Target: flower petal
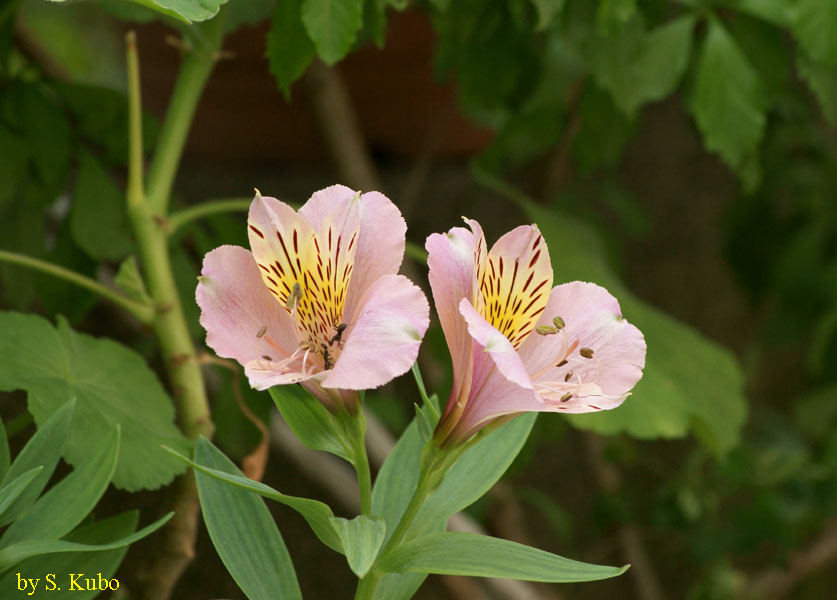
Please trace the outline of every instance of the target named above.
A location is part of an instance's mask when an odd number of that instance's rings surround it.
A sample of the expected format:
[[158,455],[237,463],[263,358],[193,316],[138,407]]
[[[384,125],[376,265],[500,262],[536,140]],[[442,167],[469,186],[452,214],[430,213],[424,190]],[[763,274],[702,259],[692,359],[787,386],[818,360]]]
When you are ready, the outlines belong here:
[[251,206],[248,217],[248,233],[251,249],[259,269],[261,277],[270,292],[281,306],[285,306],[296,282],[302,285],[303,267],[313,249],[314,231],[307,221],[287,205],[272,197],[264,197],[258,193]]
[[349,320],[353,320],[357,311],[363,302],[364,293],[374,282],[386,275],[397,274],[403,260],[405,245],[406,223],[396,205],[380,192],[368,192],[361,195],[361,216],[360,228],[355,255],[355,264],[350,283],[344,313]]
[[453,389],[457,390],[466,371],[470,367],[471,353],[471,338],[467,331],[467,325],[459,311],[459,303],[464,298],[471,300],[474,295],[476,278],[475,267],[476,236],[465,228],[457,227],[444,234],[432,234],[427,238],[425,247],[428,252],[429,280],[435,305],[452,359],[455,382]]
[[365,295],[365,301],[359,309],[357,319],[349,325],[344,334],[344,346],[333,368],[322,383],[323,387],[349,389],[369,389],[378,387],[407,371],[416,359],[421,340],[429,324],[429,306],[421,290],[401,275],[385,275],[372,284]]
[[307,382],[312,379],[319,380],[325,375],[322,372],[318,373],[313,373],[307,370],[304,372],[299,369],[291,370],[286,370],[283,365],[261,359],[257,359],[244,364],[245,373],[251,386],[255,389],[262,391],[278,385],[282,385]]
[[[545,410],[545,405],[531,387],[524,387],[507,378],[501,371],[497,362],[497,355],[489,351],[485,347],[475,340],[473,344],[473,353],[470,357],[473,378],[465,408],[455,425],[450,436],[452,440],[465,440],[492,420],[501,416],[523,412]],[[453,397],[448,402],[448,406],[457,399]],[[452,407],[446,406],[446,416]]]
[[200,323],[207,332],[206,343],[220,356],[234,359],[243,364],[267,355],[277,361],[290,355],[298,346],[295,330],[289,316],[269,292],[263,283],[257,266],[252,254],[244,248],[229,245],[220,247],[208,253],[204,259],[201,278],[196,291],[196,300],[201,309]]
[[306,219],[311,226],[313,230],[318,231],[326,217],[340,204],[349,200],[357,193],[350,188],[337,184],[313,193],[309,199],[299,210],[299,215]]
[[517,352],[509,340],[478,313],[467,299],[463,298],[459,305],[459,311],[464,318],[470,335],[483,349],[483,351],[489,353],[496,366],[505,378],[515,383],[522,388],[532,389],[533,385]]
[[[598,388],[601,401],[611,407],[618,405],[641,378],[645,360],[646,347],[642,332],[622,318],[618,302],[606,289],[592,283],[572,282],[557,286],[553,289],[547,305],[539,324],[552,325],[553,317],[560,316],[566,325],[558,335],[533,335],[521,346],[520,355],[537,386],[538,382],[562,382],[570,374],[568,383],[580,385],[593,384]],[[596,397],[586,388],[581,394],[582,399]],[[591,400],[589,410],[606,408]],[[583,356],[589,352],[590,358]]]

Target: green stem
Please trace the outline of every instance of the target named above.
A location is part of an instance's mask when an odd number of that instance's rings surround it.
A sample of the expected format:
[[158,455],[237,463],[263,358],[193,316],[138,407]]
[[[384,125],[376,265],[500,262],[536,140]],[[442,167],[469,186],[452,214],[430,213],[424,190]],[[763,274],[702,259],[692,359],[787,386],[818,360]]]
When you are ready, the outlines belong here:
[[169,235],[173,235],[178,229],[195,220],[205,217],[220,213],[236,211],[246,212],[252,203],[252,198],[230,198],[209,201],[182,209],[172,214],[168,219],[168,229]]
[[191,38],[192,47],[185,52],[173,93],[160,134],[156,151],[150,166],[148,182],[148,202],[153,213],[159,216],[166,214],[175,177],[199,100],[217,59],[224,33],[223,11],[215,18],[195,26],[197,34]]
[[372,488],[370,467],[365,445],[364,436],[358,436],[355,446],[354,459],[354,466],[357,474],[360,491],[361,509],[361,513],[365,515],[372,515]]
[[139,65],[139,59],[136,44],[136,36],[134,31],[129,31],[126,36],[127,52],[127,67],[129,98],[129,154],[127,190],[127,202],[129,206],[137,206],[144,203],[143,176],[142,110],[141,105]]
[[115,303],[125,309],[141,322],[145,324],[150,324],[154,317],[154,310],[152,306],[135,300],[115,291],[91,278],[52,263],[17,253],[0,250],[0,261],[19,265],[49,274],[53,276],[73,283]]
[[376,590],[384,573],[377,571],[371,571],[364,577],[359,580],[354,599],[357,600],[374,600]]

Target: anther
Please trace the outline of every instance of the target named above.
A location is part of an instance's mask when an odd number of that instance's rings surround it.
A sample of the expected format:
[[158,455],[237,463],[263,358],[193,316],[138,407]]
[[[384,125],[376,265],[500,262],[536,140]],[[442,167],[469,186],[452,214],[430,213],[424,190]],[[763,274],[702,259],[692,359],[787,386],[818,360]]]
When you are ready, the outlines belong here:
[[566,402],[570,400],[573,396],[573,394],[568,392],[561,397],[560,402]]
[[302,289],[299,283],[295,282],[292,289],[291,294],[289,294],[285,305],[288,310],[293,310],[299,301],[302,297]]
[[571,369],[565,376],[564,378],[564,382],[568,382],[570,380],[574,373]]
[[261,358],[268,361],[272,361],[273,360],[271,356],[267,355],[261,355]]
[[592,359],[594,355],[594,351],[589,348],[583,347],[579,350],[579,354],[583,357],[588,359]]
[[558,328],[546,325],[540,325],[536,327],[536,332],[541,335],[550,335],[558,333],[559,329]]
[[563,329],[565,326],[565,322],[562,317],[558,316],[557,316],[553,318],[553,323],[555,327],[559,330]]
[[267,326],[263,325],[258,331],[256,334],[257,339],[258,338],[262,338],[265,334],[267,330]]
[[556,367],[561,367],[567,364],[569,360],[565,359],[563,360],[557,364],[556,363]]

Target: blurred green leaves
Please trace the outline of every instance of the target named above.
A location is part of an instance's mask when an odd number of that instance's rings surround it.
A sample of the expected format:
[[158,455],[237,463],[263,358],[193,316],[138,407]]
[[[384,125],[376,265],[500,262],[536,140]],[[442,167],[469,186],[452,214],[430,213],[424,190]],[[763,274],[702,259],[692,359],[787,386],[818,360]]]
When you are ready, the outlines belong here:
[[695,93],[691,107],[708,149],[719,153],[730,166],[740,172],[747,187],[754,188],[759,182],[758,148],[764,134],[766,119],[767,98],[764,84],[756,71],[720,22],[712,20],[702,49],[696,74]]
[[130,491],[160,487],[183,470],[183,465],[160,448],[163,443],[183,451],[189,446],[175,425],[173,406],[158,380],[142,358],[131,349],[110,340],[98,339],[73,331],[64,320],[59,320],[57,329],[39,316],[6,312],[0,314],[0,354],[7,358],[0,364],[0,390],[25,389],[28,393],[28,406],[37,423],[42,423],[71,398],[77,399],[68,444],[63,454],[71,464],[78,465],[92,453],[101,433],[110,432],[117,423],[121,426],[122,436],[120,459],[113,477],[113,485]]
[[280,0],[277,4],[273,15],[271,28],[267,38],[267,54],[270,72],[275,78],[281,91],[289,98],[291,84],[303,74],[315,55],[315,49],[301,21],[301,10],[302,0]]

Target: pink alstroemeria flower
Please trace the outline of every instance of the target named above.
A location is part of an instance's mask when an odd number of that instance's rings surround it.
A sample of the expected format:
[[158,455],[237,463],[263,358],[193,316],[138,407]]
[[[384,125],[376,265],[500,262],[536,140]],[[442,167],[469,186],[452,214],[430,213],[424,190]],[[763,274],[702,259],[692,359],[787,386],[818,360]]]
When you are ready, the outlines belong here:
[[256,195],[249,212],[248,231],[252,252],[238,246],[222,246],[206,254],[196,296],[202,311],[200,321],[207,332],[206,342],[220,356],[234,359],[243,365],[251,386],[261,390],[280,384],[301,383],[333,410],[342,405],[353,411],[357,403],[355,390],[375,388],[406,372],[415,360],[423,336],[429,324],[429,304],[420,289],[398,273],[404,253],[406,224],[395,204],[378,192],[359,194],[344,186],[336,185],[314,193],[298,213],[278,199]]
[[641,332],[622,318],[617,300],[601,287],[591,283],[573,282],[552,287],[553,273],[546,244],[537,226],[520,226],[500,238],[488,253],[483,232],[478,222],[465,219],[472,231],[457,226],[445,234],[433,234],[427,238],[429,277],[436,307],[453,360],[454,386],[435,435],[443,444],[460,443],[493,421],[527,411],[582,413],[618,407],[641,377],[647,348]]

